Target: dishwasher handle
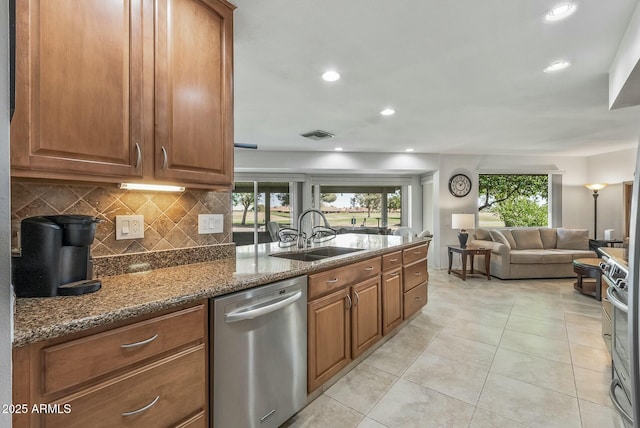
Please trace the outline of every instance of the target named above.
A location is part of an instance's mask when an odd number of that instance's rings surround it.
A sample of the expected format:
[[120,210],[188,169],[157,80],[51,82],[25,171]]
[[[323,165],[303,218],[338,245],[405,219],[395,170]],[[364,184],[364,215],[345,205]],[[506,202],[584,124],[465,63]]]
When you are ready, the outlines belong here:
[[256,318],[278,310],[291,304],[301,298],[302,294],[302,290],[297,292],[284,299],[274,299],[275,303],[254,309],[246,310],[246,308],[241,308],[226,315],[225,318],[226,322],[229,323]]

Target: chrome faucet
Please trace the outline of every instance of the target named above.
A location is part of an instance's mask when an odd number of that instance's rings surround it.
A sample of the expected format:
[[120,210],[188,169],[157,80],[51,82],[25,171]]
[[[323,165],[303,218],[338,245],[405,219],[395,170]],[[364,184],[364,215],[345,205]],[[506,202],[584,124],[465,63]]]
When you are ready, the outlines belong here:
[[[300,214],[298,218],[297,224],[298,234],[298,248],[304,248],[310,243],[305,239],[305,235],[302,230],[302,221],[304,216],[310,213],[315,213],[320,215],[324,221],[324,225],[326,228],[330,228],[329,222],[324,214],[320,210],[314,209],[307,209]],[[312,238],[310,236],[309,240]]]

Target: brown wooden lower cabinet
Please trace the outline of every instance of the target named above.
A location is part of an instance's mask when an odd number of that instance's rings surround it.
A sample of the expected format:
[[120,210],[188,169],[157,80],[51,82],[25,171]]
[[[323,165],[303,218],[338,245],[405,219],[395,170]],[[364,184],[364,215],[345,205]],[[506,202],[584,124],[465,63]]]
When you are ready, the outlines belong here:
[[408,292],[404,293],[404,317],[406,320],[427,304],[427,282],[415,287]]
[[351,361],[350,332],[350,288],[344,288],[324,297],[308,303],[308,389],[310,393],[337,373]]
[[382,319],[381,288],[380,275],[351,287],[351,292],[352,306],[351,310],[352,328],[352,336],[351,340],[352,348],[352,358],[356,358],[360,355],[375,343],[382,338]]
[[174,426],[185,427],[206,427],[208,419],[208,324],[207,305],[203,302],[194,306],[143,317],[133,321],[119,322],[113,328],[105,327],[13,349],[13,399],[15,403],[26,403],[31,411],[35,404],[46,411],[14,414],[13,427],[100,427],[133,426],[156,427]]
[[160,427],[175,425],[202,411],[205,405],[206,364],[204,344],[191,348],[117,378],[112,381],[59,400],[55,404],[69,405],[69,413],[43,415],[43,426],[54,428],[70,428],[131,426]]
[[382,278],[382,306],[383,312],[382,316],[383,324],[383,335],[386,335],[393,330],[403,322],[403,285],[402,268],[397,268],[392,271],[383,273]]

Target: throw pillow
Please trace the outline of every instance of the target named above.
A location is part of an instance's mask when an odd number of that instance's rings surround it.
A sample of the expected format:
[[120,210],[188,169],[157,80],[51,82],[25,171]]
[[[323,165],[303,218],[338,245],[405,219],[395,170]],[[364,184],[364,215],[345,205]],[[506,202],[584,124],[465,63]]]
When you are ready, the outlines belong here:
[[589,250],[589,245],[588,230],[578,229],[567,229],[559,228],[557,232],[557,249],[564,249]]
[[540,228],[539,231],[543,246],[544,249],[555,249],[557,245],[557,228]]
[[475,235],[476,239],[480,240],[484,240],[491,241],[492,239],[489,230],[480,228],[475,230]]
[[505,237],[508,241],[512,250],[517,248],[516,242],[513,237],[512,232],[512,230],[504,229],[502,229],[501,232]]
[[526,249],[543,249],[543,244],[540,235],[539,231],[536,229],[526,229],[524,230],[515,230],[511,231],[513,237],[516,243],[516,247],[523,250]]
[[510,243],[509,242],[502,232],[498,230],[490,230],[490,235],[493,241],[504,244],[507,248],[511,249]]

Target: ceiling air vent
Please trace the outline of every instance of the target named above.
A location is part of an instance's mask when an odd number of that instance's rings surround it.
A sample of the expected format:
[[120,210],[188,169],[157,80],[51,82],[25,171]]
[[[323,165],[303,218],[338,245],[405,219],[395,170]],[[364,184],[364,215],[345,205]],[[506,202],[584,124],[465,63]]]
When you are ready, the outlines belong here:
[[315,130],[313,131],[301,134],[300,135],[306,138],[309,138],[315,140],[321,140],[329,138],[334,137],[334,134],[321,130]]

